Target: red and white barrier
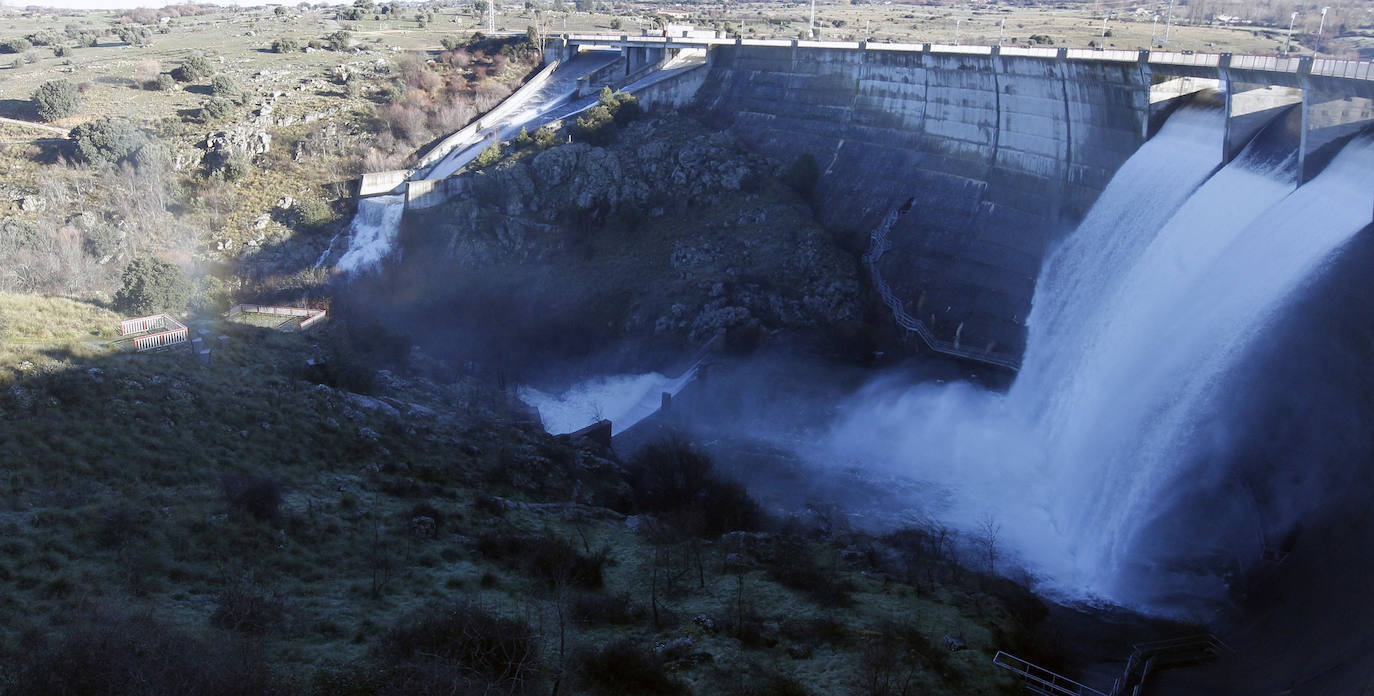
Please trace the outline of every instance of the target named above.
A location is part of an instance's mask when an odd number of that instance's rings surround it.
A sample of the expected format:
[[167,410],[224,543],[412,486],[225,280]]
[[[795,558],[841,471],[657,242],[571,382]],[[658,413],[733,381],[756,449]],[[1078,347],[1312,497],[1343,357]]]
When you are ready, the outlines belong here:
[[240,314],[251,313],[295,317],[304,317],[299,326],[300,331],[306,329],[324,319],[327,314],[326,310],[303,308],[256,305],[248,304],[241,304],[232,306],[226,316],[232,317]]
[[135,337],[133,343],[137,352],[179,344],[187,342],[189,333],[188,328],[167,313],[122,321],[120,325],[121,335],[159,331],[147,335]]

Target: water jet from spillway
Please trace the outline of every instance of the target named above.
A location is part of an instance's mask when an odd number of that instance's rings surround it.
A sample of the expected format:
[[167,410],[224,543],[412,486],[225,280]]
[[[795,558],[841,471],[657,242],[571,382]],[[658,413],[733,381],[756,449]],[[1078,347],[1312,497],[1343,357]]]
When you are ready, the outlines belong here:
[[657,411],[662,401],[662,394],[677,395],[695,376],[698,367],[694,366],[680,376],[673,378],[656,373],[599,377],[580,382],[559,393],[550,393],[526,386],[519,389],[518,396],[525,403],[538,409],[546,431],[552,434],[570,433],[603,419],[611,420],[616,432],[622,432]]
[[1290,159],[1243,155],[1219,171],[1222,114],[1214,109],[1183,108],[1121,168],[1083,222],[1048,259],[1037,282],[1023,367],[1007,394],[968,385],[874,383],[848,403],[819,459],[886,467],[927,483],[928,496],[916,503],[928,514],[969,532],[990,516],[1000,523],[1004,541],[1052,596],[1113,602],[1156,613],[1198,616],[1225,594],[1224,573],[1254,561],[1263,551],[1265,535],[1292,523],[1302,511],[1293,509],[1259,519],[1227,457],[1234,434],[1218,397],[1241,387],[1231,376],[1262,332],[1276,329],[1280,310],[1328,256],[1368,223],[1374,199],[1366,178],[1374,168],[1374,148],[1364,139],[1350,143],[1321,176],[1297,189]]
[[386,195],[359,199],[357,211],[349,227],[349,247],[336,264],[339,270],[346,273],[354,273],[372,268],[392,251],[405,207],[405,195]]

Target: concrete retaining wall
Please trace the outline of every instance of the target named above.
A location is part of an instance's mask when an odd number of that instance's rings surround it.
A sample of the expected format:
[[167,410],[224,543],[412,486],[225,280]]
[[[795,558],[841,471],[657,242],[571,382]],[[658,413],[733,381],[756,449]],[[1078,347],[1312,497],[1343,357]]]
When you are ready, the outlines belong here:
[[709,64],[702,64],[701,66],[682,71],[669,78],[646,86],[635,88],[633,92],[642,107],[649,110],[669,109],[682,107],[692,102],[710,74]]
[[387,171],[363,174],[361,178],[358,196],[363,197],[391,193],[406,180],[410,172],[406,170]]

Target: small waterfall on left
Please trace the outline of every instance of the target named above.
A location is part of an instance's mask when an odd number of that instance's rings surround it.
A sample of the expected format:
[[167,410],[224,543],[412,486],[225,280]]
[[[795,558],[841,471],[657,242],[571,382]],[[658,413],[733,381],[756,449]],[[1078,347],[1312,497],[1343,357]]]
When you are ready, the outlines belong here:
[[[394,246],[405,207],[405,196],[399,194],[364,198],[359,201],[357,211],[348,229],[349,247],[338,261],[336,267],[344,273],[356,273],[373,267],[390,253]],[[316,266],[322,265],[331,250],[327,249]]]

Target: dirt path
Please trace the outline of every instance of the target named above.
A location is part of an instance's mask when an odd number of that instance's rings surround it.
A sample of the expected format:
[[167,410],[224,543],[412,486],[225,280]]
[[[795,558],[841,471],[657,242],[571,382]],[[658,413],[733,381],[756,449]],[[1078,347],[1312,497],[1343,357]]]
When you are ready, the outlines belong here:
[[15,119],[0,117],[0,123],[10,124],[25,127],[42,130],[52,133],[58,134],[65,138],[69,136],[69,131],[66,129]]

